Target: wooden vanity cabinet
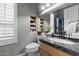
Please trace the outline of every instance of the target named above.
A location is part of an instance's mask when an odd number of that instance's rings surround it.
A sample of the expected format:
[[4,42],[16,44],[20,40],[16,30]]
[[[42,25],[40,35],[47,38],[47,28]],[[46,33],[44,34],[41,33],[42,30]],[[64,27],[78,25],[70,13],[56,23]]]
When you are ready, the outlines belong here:
[[44,43],[41,43],[39,50],[40,55],[43,56],[69,56],[71,55],[67,53],[56,48]]

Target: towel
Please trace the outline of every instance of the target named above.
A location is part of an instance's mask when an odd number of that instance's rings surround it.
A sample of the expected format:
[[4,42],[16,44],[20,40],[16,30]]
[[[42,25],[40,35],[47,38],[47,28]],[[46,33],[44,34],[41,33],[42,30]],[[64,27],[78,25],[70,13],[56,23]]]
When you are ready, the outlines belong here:
[[77,28],[77,23],[79,22],[75,22],[71,23],[67,26],[66,31],[67,34],[71,33],[75,33]]

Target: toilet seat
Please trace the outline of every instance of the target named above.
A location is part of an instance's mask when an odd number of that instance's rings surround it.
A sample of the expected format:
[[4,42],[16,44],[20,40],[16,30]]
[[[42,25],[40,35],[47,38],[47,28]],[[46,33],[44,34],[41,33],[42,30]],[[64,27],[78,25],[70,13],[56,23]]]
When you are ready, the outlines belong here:
[[28,52],[33,52],[38,50],[39,46],[39,44],[35,43],[31,43],[25,46],[25,51]]
[[38,48],[39,46],[39,44],[35,43],[31,43],[29,44],[24,48],[29,49]]

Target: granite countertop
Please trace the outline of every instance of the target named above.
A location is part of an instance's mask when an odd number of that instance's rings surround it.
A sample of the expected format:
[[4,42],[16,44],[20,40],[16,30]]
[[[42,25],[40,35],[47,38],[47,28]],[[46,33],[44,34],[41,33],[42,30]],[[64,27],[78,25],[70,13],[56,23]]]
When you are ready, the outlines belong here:
[[[75,55],[79,55],[79,43],[75,43],[75,42],[74,43],[76,44],[62,44],[57,42],[52,42],[49,40],[50,37],[40,37],[41,40],[47,42],[53,45],[54,44],[66,49],[65,49],[62,50],[69,50],[69,51],[71,50],[72,52],[75,52]],[[54,38],[54,37],[51,37],[51,38]],[[55,37],[55,38],[57,38]]]

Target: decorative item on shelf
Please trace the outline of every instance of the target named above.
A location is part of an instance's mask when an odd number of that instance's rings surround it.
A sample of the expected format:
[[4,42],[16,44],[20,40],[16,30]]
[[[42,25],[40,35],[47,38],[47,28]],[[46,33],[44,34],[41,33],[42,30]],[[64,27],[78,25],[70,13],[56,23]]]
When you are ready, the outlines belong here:
[[44,27],[41,27],[41,31],[43,34],[44,30]]
[[48,30],[48,34],[51,30],[51,27],[50,27],[46,30]]
[[44,27],[41,27],[41,35],[44,36]]
[[41,32],[39,31],[36,33],[39,35],[41,35]]
[[51,34],[51,27],[49,27],[48,27],[46,32],[45,30],[45,35],[47,36],[51,36],[52,32]]

